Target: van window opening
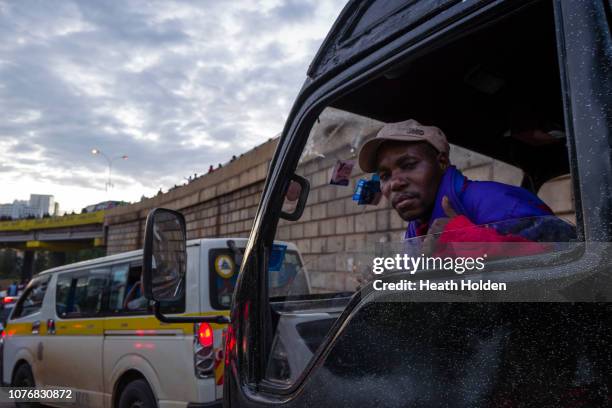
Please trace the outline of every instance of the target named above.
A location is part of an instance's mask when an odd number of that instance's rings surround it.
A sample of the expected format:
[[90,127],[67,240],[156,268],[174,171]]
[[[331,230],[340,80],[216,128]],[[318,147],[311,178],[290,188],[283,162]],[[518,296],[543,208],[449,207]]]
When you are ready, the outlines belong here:
[[[127,314],[131,315],[148,314],[152,314],[153,311],[145,297],[141,286],[142,266],[140,263],[127,264],[119,265],[113,268],[109,299],[109,305],[108,309],[110,314]],[[161,309],[167,313],[180,313],[185,311],[185,299],[180,299],[172,302],[161,302]]]
[[[212,307],[218,310],[225,310],[230,308],[232,296],[238,276],[236,263],[233,258],[235,253],[228,249],[211,249],[209,253],[210,287],[210,298]],[[280,268],[269,271],[269,293],[272,299],[279,300],[302,296],[308,293],[308,284],[305,270],[299,255],[297,251],[288,249],[282,253],[280,261]]]
[[104,295],[108,281],[108,269],[104,268],[92,268],[91,270],[62,273],[58,275],[56,286],[56,303],[55,307],[57,315],[61,318],[71,318],[92,317],[101,316],[103,309]]
[[11,318],[14,319],[27,316],[37,312],[41,309],[49,280],[49,276],[33,280],[22,296],[21,296],[16,305]]
[[148,301],[145,299],[141,284],[142,267],[139,265],[137,266],[132,266],[129,271],[126,287],[126,292],[123,301],[122,310],[129,312],[147,312]]

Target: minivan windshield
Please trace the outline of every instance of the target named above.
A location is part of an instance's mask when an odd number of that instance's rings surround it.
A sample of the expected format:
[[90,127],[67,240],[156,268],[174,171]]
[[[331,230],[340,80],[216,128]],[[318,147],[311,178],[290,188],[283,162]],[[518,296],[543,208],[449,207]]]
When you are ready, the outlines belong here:
[[[288,249],[287,245],[275,244],[269,264],[269,278],[268,282],[269,294],[270,298],[286,298],[292,296],[302,296],[310,292],[307,274],[298,252],[292,249]],[[230,249],[211,249],[209,253],[210,267],[210,293],[211,305],[216,309],[230,309],[232,296],[238,276],[238,267]]]

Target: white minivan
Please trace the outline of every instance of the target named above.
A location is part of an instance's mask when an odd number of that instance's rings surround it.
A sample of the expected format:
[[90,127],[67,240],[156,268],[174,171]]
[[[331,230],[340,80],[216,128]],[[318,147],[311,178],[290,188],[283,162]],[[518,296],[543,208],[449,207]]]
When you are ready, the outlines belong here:
[[[141,283],[142,249],[55,268],[42,272],[32,280],[17,303],[5,327],[3,377],[3,383],[16,387],[39,386],[68,387],[74,391],[78,406],[114,408],[137,407],[208,407],[221,405],[223,378],[222,331],[226,325],[211,323],[162,323],[154,317],[149,301],[145,301]],[[243,237],[189,240],[187,247],[187,267],[185,297],[179,301],[161,303],[161,312],[171,316],[228,315],[242,250],[247,242]],[[282,260],[281,267],[270,279],[270,289],[280,294],[284,286],[304,285],[310,291],[309,279],[296,245],[277,241],[274,246]]]

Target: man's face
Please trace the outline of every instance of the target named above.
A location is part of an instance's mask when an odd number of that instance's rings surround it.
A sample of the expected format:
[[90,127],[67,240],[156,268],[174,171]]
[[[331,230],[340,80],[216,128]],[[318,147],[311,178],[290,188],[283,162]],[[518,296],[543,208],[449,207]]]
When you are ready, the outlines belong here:
[[385,142],[379,149],[377,153],[377,166],[383,195],[388,199],[401,218],[406,221],[418,220],[427,221],[434,205],[439,184],[444,173],[443,166],[448,163],[446,156],[438,153],[426,143],[418,142],[414,143],[406,142]]

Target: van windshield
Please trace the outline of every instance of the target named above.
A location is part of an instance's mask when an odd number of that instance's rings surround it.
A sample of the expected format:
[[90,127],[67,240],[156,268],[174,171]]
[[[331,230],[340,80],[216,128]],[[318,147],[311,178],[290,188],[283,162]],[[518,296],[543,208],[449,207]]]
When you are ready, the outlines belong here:
[[[310,283],[299,254],[295,249],[287,249],[287,245],[279,244],[274,244],[268,270],[269,276],[268,282],[269,294],[270,298],[285,298],[291,296],[299,296],[310,293]],[[238,267],[230,249],[210,249],[209,255],[210,285],[210,292],[211,306],[216,309],[229,309],[238,274]]]

